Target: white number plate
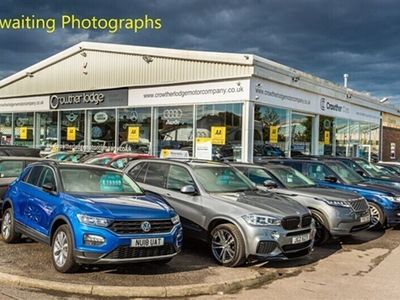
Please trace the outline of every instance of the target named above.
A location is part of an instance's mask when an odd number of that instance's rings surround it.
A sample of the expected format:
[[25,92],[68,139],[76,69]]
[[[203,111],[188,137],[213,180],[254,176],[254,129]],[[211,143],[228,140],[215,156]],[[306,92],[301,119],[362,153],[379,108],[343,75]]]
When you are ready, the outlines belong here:
[[302,235],[296,236],[292,238],[292,244],[296,244],[304,242],[310,240],[310,234],[304,234]]
[[148,247],[163,246],[164,244],[164,238],[148,238],[144,239],[132,239],[131,242],[131,247]]
[[365,216],[360,218],[360,222],[363,223],[370,222],[370,215]]

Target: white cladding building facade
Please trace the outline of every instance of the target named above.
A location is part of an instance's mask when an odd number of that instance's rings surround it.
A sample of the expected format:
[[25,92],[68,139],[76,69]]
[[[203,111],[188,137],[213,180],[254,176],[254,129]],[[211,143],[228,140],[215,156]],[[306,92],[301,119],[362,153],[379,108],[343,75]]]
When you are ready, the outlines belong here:
[[45,148],[56,145],[63,149],[105,147],[112,149],[126,145],[133,151],[152,154],[158,156],[165,150],[187,151],[190,156],[200,156],[199,144],[210,144],[212,155],[242,161],[252,161],[255,156],[267,156],[309,154],[341,155],[370,157],[379,153],[381,111],[398,114],[394,109],[382,106],[376,99],[254,55],[193,51],[83,42],[0,81],[0,134],[2,143],[8,143]]

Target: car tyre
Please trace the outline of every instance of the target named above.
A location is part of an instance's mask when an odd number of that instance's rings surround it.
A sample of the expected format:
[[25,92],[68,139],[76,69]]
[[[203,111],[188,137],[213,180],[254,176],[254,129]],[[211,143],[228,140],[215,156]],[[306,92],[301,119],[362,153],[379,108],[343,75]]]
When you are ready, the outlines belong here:
[[383,228],[383,227],[385,223],[385,216],[382,210],[379,205],[376,204],[371,202],[368,202],[370,214],[371,216],[371,229],[376,230]]
[[68,225],[60,225],[57,229],[53,236],[52,243],[52,258],[53,264],[56,270],[62,273],[72,273],[78,271],[80,266],[76,263],[73,254],[73,245],[72,236]]
[[321,212],[313,210],[312,213],[313,218],[315,222],[316,232],[315,236],[314,243],[317,246],[322,245],[327,242],[330,237],[330,233],[328,229],[328,223],[326,220],[324,216]]
[[236,267],[244,264],[246,259],[245,254],[245,244],[241,233],[235,225],[228,223],[216,226],[211,232],[210,242],[211,244],[211,251],[214,258],[218,263],[226,267]]
[[15,224],[13,212],[13,209],[10,207],[4,212],[2,221],[1,226],[1,231],[4,242],[10,244],[19,242],[21,237],[21,234],[15,231]]

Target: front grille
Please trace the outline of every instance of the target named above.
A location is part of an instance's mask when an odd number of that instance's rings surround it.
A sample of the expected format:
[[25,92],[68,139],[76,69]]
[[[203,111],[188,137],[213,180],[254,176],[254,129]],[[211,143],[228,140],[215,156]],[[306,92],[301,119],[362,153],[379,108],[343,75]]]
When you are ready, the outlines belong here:
[[304,215],[302,218],[302,225],[303,229],[305,227],[309,227],[311,225],[312,221],[312,216],[310,215]]
[[290,244],[282,246],[282,250],[285,252],[295,251],[300,250],[306,248],[311,245],[312,240],[310,240],[305,242],[297,244]]
[[282,227],[287,230],[291,230],[298,229],[299,227],[300,221],[300,217],[285,217],[287,218],[283,218],[281,222]]
[[161,220],[147,221],[150,223],[151,227],[150,231],[145,232],[141,229],[141,225],[144,220],[139,221],[114,221],[108,228],[118,234],[129,234],[152,233],[161,233],[170,232],[173,227],[171,220]]
[[274,241],[260,241],[258,244],[257,249],[257,253],[260,254],[268,254],[272,252],[277,247],[277,243]]
[[155,247],[142,247],[138,248],[127,246],[120,246],[103,258],[110,259],[120,259],[141,258],[168,255],[175,253],[175,249],[173,245],[167,243],[167,245]]
[[287,217],[282,219],[281,223],[283,228],[287,230],[292,230],[300,228],[309,227],[312,221],[312,216],[310,215],[305,215],[301,217],[295,216]]
[[349,203],[355,212],[356,211],[366,211],[368,209],[368,205],[366,201],[362,198],[360,198],[353,200],[349,201]]

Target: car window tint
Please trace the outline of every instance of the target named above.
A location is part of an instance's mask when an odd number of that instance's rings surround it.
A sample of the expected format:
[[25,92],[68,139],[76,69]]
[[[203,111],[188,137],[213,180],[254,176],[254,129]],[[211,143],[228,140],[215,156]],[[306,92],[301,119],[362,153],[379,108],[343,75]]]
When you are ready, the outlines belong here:
[[129,171],[129,175],[137,181],[139,182],[143,182],[145,176],[147,163],[140,163],[136,165]]
[[33,167],[26,181],[28,183],[33,185],[37,185],[38,180],[43,168],[42,166],[36,166],[34,167]]
[[17,177],[20,173],[24,165],[24,161],[10,160],[12,161],[1,161],[0,164],[0,178],[4,178]]
[[310,179],[315,180],[325,180],[325,177],[328,176],[334,176],[336,175],[325,166],[320,164],[308,164],[307,168],[307,172]]
[[44,167],[39,179],[38,184],[39,187],[41,187],[44,185],[53,185],[55,188],[56,184],[55,177],[54,178],[54,173],[50,168],[46,167]]
[[166,188],[169,189],[173,190],[180,191],[182,187],[189,185],[194,185],[194,182],[190,174],[184,167],[172,165],[169,170],[167,181],[167,184]]
[[32,168],[33,167],[27,167],[22,171],[21,175],[21,179],[23,182],[27,182],[27,180],[29,176],[30,172]]
[[149,163],[146,174],[144,183],[158,187],[160,187],[164,188],[168,172],[169,166],[169,164],[159,163]]

